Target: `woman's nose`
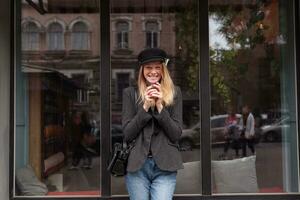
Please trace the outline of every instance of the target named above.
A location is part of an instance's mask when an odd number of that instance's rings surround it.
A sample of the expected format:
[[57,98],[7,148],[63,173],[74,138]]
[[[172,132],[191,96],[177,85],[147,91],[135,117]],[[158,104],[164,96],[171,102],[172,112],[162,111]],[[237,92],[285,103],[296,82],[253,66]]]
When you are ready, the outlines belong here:
[[150,74],[154,74],[155,72],[155,70],[151,70],[150,73]]
[[157,73],[157,71],[154,67],[152,70],[151,68],[151,73]]

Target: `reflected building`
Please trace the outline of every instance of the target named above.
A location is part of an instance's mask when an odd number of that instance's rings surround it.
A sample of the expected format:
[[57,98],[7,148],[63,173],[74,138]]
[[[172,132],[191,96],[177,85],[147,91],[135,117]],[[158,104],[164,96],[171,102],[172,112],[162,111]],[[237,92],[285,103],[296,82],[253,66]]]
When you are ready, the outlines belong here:
[[[70,101],[70,110],[89,111],[93,117],[98,117],[99,107],[99,65],[100,61],[99,52],[99,31],[94,24],[99,24],[99,14],[94,9],[89,13],[76,13],[76,8],[74,8],[74,13],[49,13],[42,14],[27,3],[23,1],[22,8],[22,65],[27,71],[36,72],[56,72],[64,76],[73,84],[73,89],[72,94],[69,99]],[[51,9],[56,8],[50,0],[46,5]],[[72,2],[69,1],[65,8],[71,8]]]
[[[99,17],[99,9],[96,2],[82,5],[71,1],[44,1],[45,13],[41,14],[39,10],[31,6],[24,0],[22,6],[22,64],[27,71],[53,71],[62,74],[73,83],[73,90],[70,99],[70,111],[74,110],[85,111],[89,112],[94,119],[99,123],[99,101],[101,93],[99,88],[100,52],[99,46],[100,42],[100,30],[93,24],[100,24]],[[184,52],[183,46],[176,36],[176,16],[172,8],[165,7],[166,13],[162,12],[161,7],[150,7],[146,11],[141,9],[138,5],[130,10],[125,10],[116,2],[112,2],[113,8],[111,16],[111,83],[112,119],[113,123],[120,123],[121,114],[122,94],[123,89],[136,84],[137,71],[138,67],[137,56],[140,51],[146,48],[162,48],[167,52],[170,59],[169,65],[169,69],[176,84],[180,85],[182,89],[185,109],[194,112],[200,108],[193,106],[198,100],[197,94],[193,92],[198,88],[198,81],[194,83],[194,88],[192,91],[187,83],[186,73],[188,64],[183,62],[182,52]],[[186,114],[187,121],[190,121],[190,116]],[[197,71],[195,71],[197,77]]]

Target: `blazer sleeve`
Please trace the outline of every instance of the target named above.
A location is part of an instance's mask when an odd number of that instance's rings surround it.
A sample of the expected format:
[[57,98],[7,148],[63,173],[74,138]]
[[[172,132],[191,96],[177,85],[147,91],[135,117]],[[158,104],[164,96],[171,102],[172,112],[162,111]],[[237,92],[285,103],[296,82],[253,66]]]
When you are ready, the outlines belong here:
[[142,106],[136,106],[135,93],[134,88],[128,88],[123,91],[122,117],[122,126],[123,130],[124,138],[126,142],[130,142],[136,138],[142,130],[143,128],[152,117],[151,115],[144,110]]
[[178,142],[182,133],[182,96],[181,91],[179,87],[176,87],[176,93],[173,106],[168,107],[171,109],[167,109],[165,106],[160,113],[156,112],[154,115],[160,126],[163,128],[164,132],[171,142],[175,143]]

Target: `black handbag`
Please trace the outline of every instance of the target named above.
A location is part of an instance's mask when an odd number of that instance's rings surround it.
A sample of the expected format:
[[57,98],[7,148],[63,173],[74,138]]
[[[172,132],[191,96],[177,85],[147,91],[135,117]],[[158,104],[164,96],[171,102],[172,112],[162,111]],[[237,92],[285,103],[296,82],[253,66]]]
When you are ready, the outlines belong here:
[[[127,169],[126,171],[128,159],[130,152],[134,145],[135,141],[134,139],[132,142],[127,145],[127,144],[124,140],[122,144],[120,143],[115,143],[114,145],[112,157],[107,169],[113,176],[122,176],[126,175]],[[135,88],[134,92],[135,102],[137,98],[137,93]],[[137,106],[136,109],[137,111]]]
[[123,144],[119,143],[115,143],[114,146],[113,155],[111,160],[107,169],[113,176],[122,176],[126,175],[127,169],[126,171],[128,159],[130,152],[134,145],[134,141],[127,145],[124,141]]

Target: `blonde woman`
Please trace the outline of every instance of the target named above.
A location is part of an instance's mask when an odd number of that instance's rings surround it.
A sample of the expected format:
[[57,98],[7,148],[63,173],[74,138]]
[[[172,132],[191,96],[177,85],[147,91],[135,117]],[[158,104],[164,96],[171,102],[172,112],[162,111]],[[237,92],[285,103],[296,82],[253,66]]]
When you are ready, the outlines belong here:
[[163,50],[155,48],[150,48],[142,51],[138,56],[139,66],[140,66],[137,85],[137,89],[130,87],[125,89],[123,95],[122,123],[125,141],[128,143],[134,143],[134,146],[129,155],[127,170],[127,174],[125,178],[128,192],[131,200],[171,200],[175,189],[177,170],[183,168],[181,155],[179,151],[178,141],[182,132],[182,98],[180,89],[174,85],[167,68],[167,55]]

